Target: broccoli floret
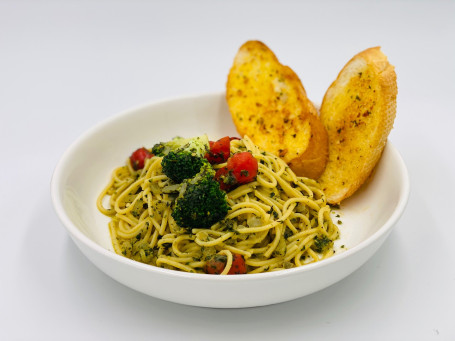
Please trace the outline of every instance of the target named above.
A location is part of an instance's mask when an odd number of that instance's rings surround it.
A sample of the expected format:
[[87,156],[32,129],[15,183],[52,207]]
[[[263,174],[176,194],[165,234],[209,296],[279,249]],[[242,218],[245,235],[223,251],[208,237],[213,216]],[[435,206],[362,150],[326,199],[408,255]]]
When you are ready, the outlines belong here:
[[226,198],[226,193],[220,189],[219,183],[214,178],[215,172],[208,162],[202,166],[201,170],[194,178],[185,180],[182,184],[178,198],[176,200],[172,216],[176,222],[180,227],[191,229],[192,228],[208,228],[217,222],[221,220],[227,215],[229,208]]
[[184,150],[189,152],[195,155],[200,157],[204,157],[205,153],[210,149],[209,140],[207,135],[203,135],[196,137],[192,138],[174,137],[171,141],[165,142],[161,142],[154,145],[152,149],[152,153],[157,156],[163,156],[167,155],[170,151]]
[[165,154],[161,163],[164,175],[165,174],[176,183],[180,183],[185,179],[191,178],[196,175],[204,164],[208,162],[204,157],[209,148],[209,143],[207,135],[204,135],[190,139],[176,138],[167,143],[156,145],[152,150],[156,150],[156,152],[163,153]]
[[161,164],[163,173],[167,175],[170,179],[177,183],[181,183],[184,179],[188,179],[193,177],[198,174],[201,168],[204,164],[208,164],[207,160],[200,157],[194,155],[189,152],[185,151],[175,151],[177,152],[170,151],[167,155],[163,157]]
[[319,237],[317,235],[314,239],[314,251],[318,252],[319,253],[324,253],[332,244],[333,243],[331,239],[324,235],[325,236]]

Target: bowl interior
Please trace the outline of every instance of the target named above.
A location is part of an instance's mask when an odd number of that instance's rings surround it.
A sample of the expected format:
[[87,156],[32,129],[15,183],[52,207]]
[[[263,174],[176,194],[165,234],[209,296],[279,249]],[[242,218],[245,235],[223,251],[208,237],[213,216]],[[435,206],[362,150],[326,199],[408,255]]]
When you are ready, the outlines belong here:
[[[109,220],[96,209],[96,198],[108,181],[113,169],[123,164],[132,151],[142,146],[150,147],[158,142],[168,140],[176,136],[190,137],[207,133],[212,140],[228,135],[237,136],[236,131],[231,119],[223,94],[211,94],[164,101],[142,106],[117,115],[91,129],[74,143],[63,156],[54,174],[53,183],[54,204],[59,215],[72,235],[96,248],[112,250],[107,224]],[[358,248],[376,234],[386,232],[396,220],[404,208],[409,188],[406,169],[397,151],[389,142],[371,179],[351,198],[345,201],[339,210],[334,213],[334,222],[338,224],[341,231],[341,237],[334,246],[341,252]]]

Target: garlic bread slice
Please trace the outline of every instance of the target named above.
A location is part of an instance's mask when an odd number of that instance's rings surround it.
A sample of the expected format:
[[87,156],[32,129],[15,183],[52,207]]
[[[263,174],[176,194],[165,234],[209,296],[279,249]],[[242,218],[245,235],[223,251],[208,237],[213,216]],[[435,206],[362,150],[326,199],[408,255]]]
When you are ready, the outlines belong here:
[[369,176],[379,160],[394,122],[396,111],[397,86],[394,68],[378,46],[366,50],[356,55],[346,64],[325,94],[320,111],[320,117],[327,131],[329,140],[329,159],[325,169],[319,180],[326,194],[329,203],[336,204],[349,197],[362,185]]
[[226,98],[233,120],[238,132],[242,137],[246,135],[261,148],[282,158],[297,175],[317,179],[324,170],[328,155],[328,140],[326,131],[319,118],[317,110],[313,104],[307,97],[305,90],[300,80],[291,68],[281,64],[273,52],[264,44],[258,41],[248,41],[240,47],[229,73],[226,88]]

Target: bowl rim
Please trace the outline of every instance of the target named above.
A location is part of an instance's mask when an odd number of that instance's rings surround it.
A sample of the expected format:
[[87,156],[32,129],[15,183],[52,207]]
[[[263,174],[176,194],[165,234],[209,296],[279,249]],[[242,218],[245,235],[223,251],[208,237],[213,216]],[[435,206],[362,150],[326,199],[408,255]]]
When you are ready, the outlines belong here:
[[215,276],[207,274],[191,273],[152,266],[126,258],[106,249],[88,237],[71,221],[64,208],[60,190],[64,176],[65,165],[69,162],[70,157],[82,142],[94,135],[105,126],[118,119],[149,107],[169,102],[199,98],[224,96],[224,92],[208,92],[199,94],[169,97],[134,106],[111,116],[99,122],[84,132],[70,144],[61,156],[54,169],[50,183],[51,197],[54,209],[58,217],[69,233],[71,237],[76,239],[95,252],[114,261],[133,267],[138,270],[155,273],[161,275],[192,280],[233,282],[240,281],[254,281],[275,278],[283,278],[297,274],[312,271],[340,261],[363,250],[389,232],[399,219],[405,210],[410,195],[410,183],[408,170],[399,151],[388,140],[386,146],[394,154],[400,174],[400,189],[398,202],[391,215],[383,225],[369,237],[353,247],[331,257],[315,263],[311,263],[304,266],[283,270],[264,273],[229,276]]

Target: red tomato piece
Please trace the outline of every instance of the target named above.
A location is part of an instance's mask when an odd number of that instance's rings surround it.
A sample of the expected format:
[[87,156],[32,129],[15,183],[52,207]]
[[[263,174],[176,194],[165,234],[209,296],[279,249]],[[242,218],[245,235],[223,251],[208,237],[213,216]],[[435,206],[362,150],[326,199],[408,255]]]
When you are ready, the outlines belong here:
[[212,164],[217,164],[221,163],[226,162],[229,157],[230,153],[230,140],[231,140],[229,136],[226,136],[214,142],[210,140],[210,150],[205,156],[206,159]]
[[133,169],[138,170],[144,168],[145,160],[154,156],[153,154],[149,152],[146,148],[142,147],[133,152],[130,157],[130,161],[133,168]]
[[256,178],[258,169],[258,163],[257,161],[250,152],[240,152],[230,157],[227,163],[228,170],[232,170],[234,176],[239,184],[247,183],[252,181]]
[[227,257],[223,255],[216,255],[207,261],[204,267],[204,269],[205,273],[210,274],[221,274],[225,267],[227,259]]
[[244,259],[242,255],[237,254],[233,254],[233,260],[232,265],[228,273],[228,275],[239,274],[246,274],[247,270],[246,264]]
[[232,170],[230,170],[226,167],[224,167],[217,170],[215,176],[215,180],[219,182],[220,186],[221,189],[227,191],[238,183],[236,178],[234,176]]
[[[208,274],[221,274],[225,268],[227,261],[227,257],[224,255],[216,255],[207,262],[203,270]],[[246,264],[244,259],[242,255],[237,254],[233,254],[233,261],[230,269],[227,275],[240,274],[246,274]]]

